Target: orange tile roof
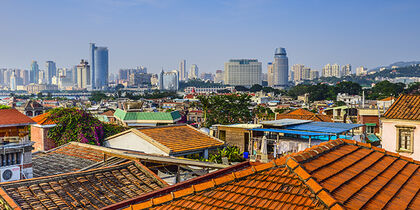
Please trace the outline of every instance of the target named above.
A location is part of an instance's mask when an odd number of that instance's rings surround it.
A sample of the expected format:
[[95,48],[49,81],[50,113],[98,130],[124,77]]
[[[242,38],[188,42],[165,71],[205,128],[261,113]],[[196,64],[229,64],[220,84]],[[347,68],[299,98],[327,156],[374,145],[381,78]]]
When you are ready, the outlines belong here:
[[330,117],[326,115],[316,114],[307,110],[303,109],[298,109],[287,113],[279,114],[276,116],[276,120],[283,119],[294,119],[309,120],[325,122],[332,122],[334,121]]
[[420,120],[420,95],[401,95],[391,106],[386,112],[384,115],[385,118],[390,119],[394,119],[415,120]]
[[0,127],[20,126],[25,125],[35,124],[35,123],[32,119],[18,111],[17,109],[11,108],[9,109],[0,109]]
[[225,145],[222,141],[214,138],[188,125],[174,125],[170,126],[165,126],[137,129],[142,133],[168,148],[174,153],[188,151],[220,146]]
[[379,100],[382,101],[390,101],[396,98],[392,96]]
[[[157,209],[180,208],[228,208],[232,209],[249,207],[254,208],[287,209],[299,207],[330,209],[342,209],[346,208],[355,209],[414,209],[420,206],[420,162],[367,144],[348,140],[340,139],[322,143],[300,152],[285,156],[269,163],[252,166],[244,170],[233,172],[217,178],[210,177],[204,178],[202,183],[188,185],[181,189],[172,186],[162,189],[165,193],[148,194],[147,196],[140,196],[125,205],[129,209],[139,209],[150,208]],[[121,207],[125,202],[117,204]]]
[[105,115],[109,117],[114,117],[114,115],[115,111],[111,110],[109,110],[101,114],[104,115]]
[[48,113],[46,113],[33,117],[32,120],[34,120],[37,124],[42,125],[54,125],[55,123],[50,117],[50,113],[46,112]]

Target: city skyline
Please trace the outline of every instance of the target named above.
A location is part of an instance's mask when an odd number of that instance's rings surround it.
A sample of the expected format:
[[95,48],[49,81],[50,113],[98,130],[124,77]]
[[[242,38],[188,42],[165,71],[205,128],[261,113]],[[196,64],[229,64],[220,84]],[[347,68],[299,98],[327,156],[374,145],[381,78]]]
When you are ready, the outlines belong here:
[[[50,60],[55,62],[57,67],[70,67],[77,64],[82,59],[90,59],[85,47],[88,43],[93,42],[109,48],[110,73],[115,73],[121,68],[131,68],[141,65],[146,66],[150,72],[157,73],[163,68],[169,71],[178,68],[180,60],[186,59],[188,64],[195,63],[200,66],[200,72],[214,72],[219,69],[223,69],[224,62],[229,59],[257,59],[262,62],[263,73],[267,71],[267,63],[272,61],[272,49],[278,46],[284,47],[288,50],[289,66],[301,63],[319,72],[326,63],[350,64],[354,66],[365,66],[369,69],[381,65],[386,65],[398,61],[420,60],[418,49],[420,42],[417,38],[420,34],[420,29],[413,27],[420,16],[416,11],[420,8],[420,4],[414,1],[402,2],[357,1],[353,2],[317,1],[294,2],[262,1],[217,1],[213,2],[128,0],[86,1],[36,1],[7,1],[0,3],[2,10],[0,18],[7,20],[0,23],[0,28],[14,33],[0,33],[0,68],[11,68],[30,69],[31,60],[36,60],[40,64]],[[71,33],[76,28],[85,33]],[[297,11],[305,11],[305,16]],[[323,11],[330,11],[326,15]]]

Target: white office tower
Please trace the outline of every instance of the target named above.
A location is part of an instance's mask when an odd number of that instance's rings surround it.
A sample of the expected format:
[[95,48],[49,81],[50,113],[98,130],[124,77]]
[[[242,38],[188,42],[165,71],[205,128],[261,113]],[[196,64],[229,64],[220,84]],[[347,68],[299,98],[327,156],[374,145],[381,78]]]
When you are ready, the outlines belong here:
[[276,87],[283,88],[287,86],[288,84],[288,75],[289,71],[288,64],[288,59],[287,54],[285,48],[276,48],[275,53],[273,65],[273,86]]
[[242,86],[251,86],[255,84],[262,84],[262,63],[255,59],[232,59],[225,63],[225,84],[229,85]]
[[345,64],[347,65],[342,66],[341,76],[350,76],[352,74],[351,69],[351,65],[349,64]]
[[16,91],[17,87],[17,78],[16,73],[14,70],[10,78],[10,90],[12,91]]
[[198,75],[199,71],[198,66],[196,64],[192,64],[190,70],[188,77],[190,79],[196,79],[200,77]]
[[179,65],[179,81],[185,81],[189,78],[188,77],[186,70],[186,60],[182,60]]
[[163,68],[159,76],[159,89],[162,90],[166,90],[177,91],[179,87],[179,80],[178,71],[176,70],[174,70],[170,72],[165,72],[164,73]]

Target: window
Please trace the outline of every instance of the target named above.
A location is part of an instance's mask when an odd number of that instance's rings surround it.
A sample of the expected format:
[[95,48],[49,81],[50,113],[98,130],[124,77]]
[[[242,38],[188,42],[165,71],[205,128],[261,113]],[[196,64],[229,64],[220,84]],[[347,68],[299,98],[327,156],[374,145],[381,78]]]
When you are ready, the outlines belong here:
[[366,131],[368,134],[372,134],[375,133],[375,126],[366,126]]
[[397,128],[397,151],[400,152],[408,152],[412,153],[413,151],[414,129],[416,128],[412,126],[396,126]]

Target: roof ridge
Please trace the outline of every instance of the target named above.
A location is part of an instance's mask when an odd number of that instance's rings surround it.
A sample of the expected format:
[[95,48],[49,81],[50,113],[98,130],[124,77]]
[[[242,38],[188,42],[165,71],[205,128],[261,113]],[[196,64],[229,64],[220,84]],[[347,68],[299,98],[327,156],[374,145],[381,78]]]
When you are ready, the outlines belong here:
[[170,192],[140,203],[132,205],[135,209],[144,209],[149,208],[156,205],[160,205],[173,200],[199,192],[213,188],[222,185],[238,180],[269,169],[284,166],[286,162],[286,158],[290,156],[288,155],[263,164],[250,167],[244,170],[237,171],[220,176],[222,177],[213,178],[207,181],[201,183],[195,184],[190,185],[190,186],[180,190]]

